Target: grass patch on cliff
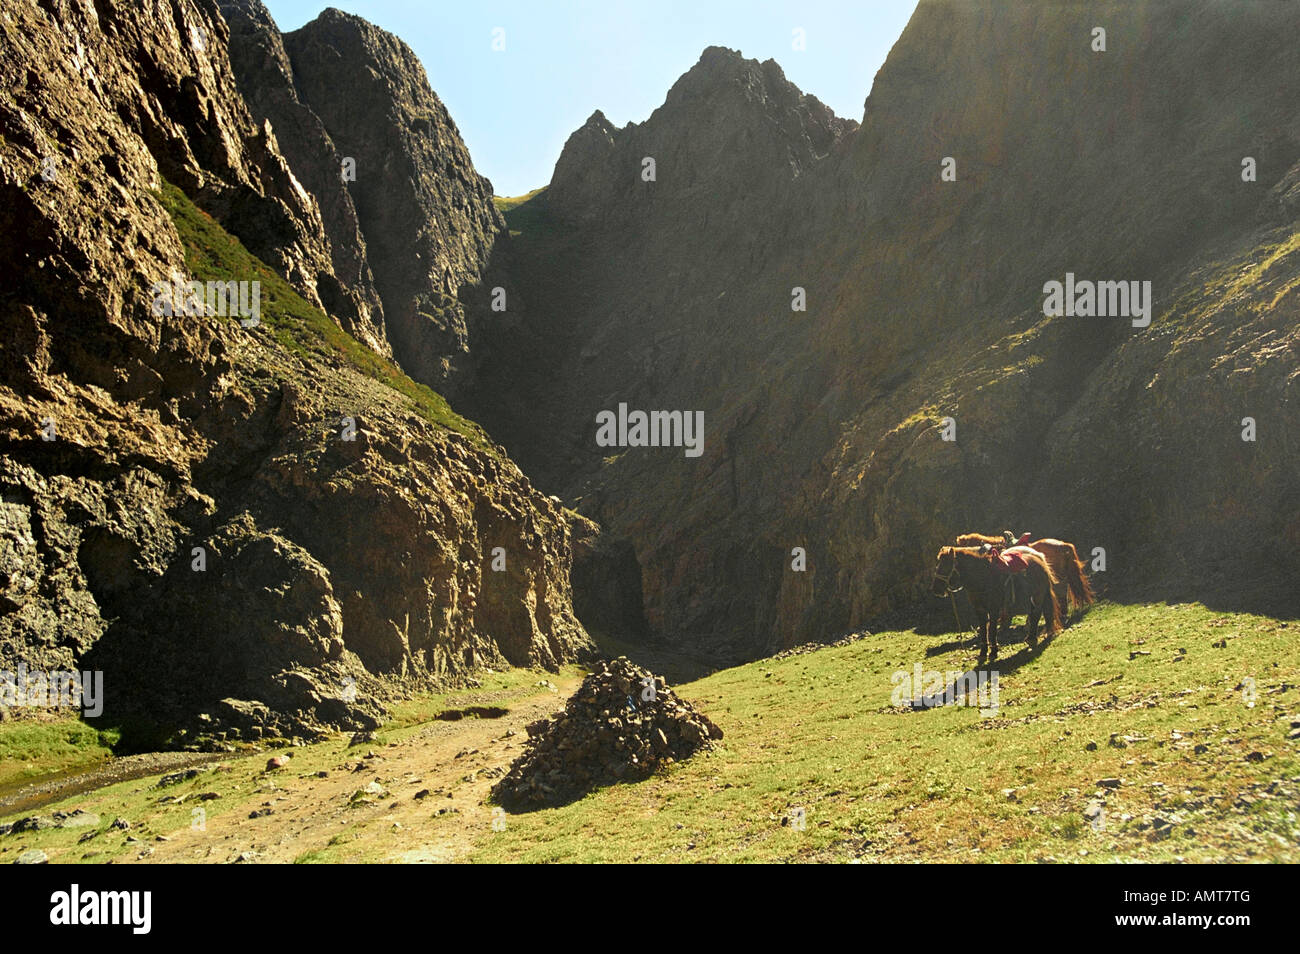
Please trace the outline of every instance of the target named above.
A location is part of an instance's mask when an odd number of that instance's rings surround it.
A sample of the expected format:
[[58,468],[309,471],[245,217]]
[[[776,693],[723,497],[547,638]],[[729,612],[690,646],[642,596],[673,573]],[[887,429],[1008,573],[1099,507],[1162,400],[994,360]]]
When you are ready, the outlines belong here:
[[[486,862],[877,861],[1220,861],[1231,857],[1294,862],[1300,860],[1300,823],[1296,817],[1300,742],[1288,739],[1290,720],[1300,713],[1300,661],[1294,652],[1295,624],[1193,604],[1101,605],[1032,656],[1020,641],[1003,644],[998,715],[984,719],[974,706],[913,710],[893,706],[894,674],[920,667],[948,674],[974,664],[974,653],[952,633],[889,632],[866,636],[851,645],[729,669],[674,688],[708,714],[727,734],[718,747],[644,782],[602,789],[568,806],[511,816],[505,831],[481,833],[473,859]],[[1083,814],[1093,800],[1104,802],[1105,830],[1096,831]],[[781,822],[798,807],[804,810],[805,830]],[[1254,680],[1254,697],[1244,695],[1247,677]]]
[[185,248],[186,264],[192,279],[199,281],[261,281],[261,324],[282,349],[307,361],[330,363],[340,361],[407,398],[420,415],[438,427],[464,435],[480,448],[499,457],[496,447],[479,426],[455,413],[440,394],[406,376],[395,364],[361,344],[321,311],[302,298],[291,286],[198,207],[177,187],[164,181],[162,191],[153,193],[170,215]]
[[515,197],[494,197],[494,203],[505,219],[512,236],[529,235],[550,231],[553,225],[546,200],[547,187],[542,187],[524,195]]
[[493,200],[496,207],[504,215],[516,209],[521,205],[530,201],[545,191],[549,187],[543,186],[519,196],[513,197],[494,196]]

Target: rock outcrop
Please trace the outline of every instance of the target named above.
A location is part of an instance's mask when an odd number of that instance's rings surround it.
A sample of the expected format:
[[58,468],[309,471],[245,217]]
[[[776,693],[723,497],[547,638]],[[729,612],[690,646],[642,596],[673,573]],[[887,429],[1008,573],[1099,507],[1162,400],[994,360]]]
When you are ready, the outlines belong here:
[[[1253,4],[1007,4],[923,0],[875,81],[860,128],[837,121],[783,82],[774,67],[711,48],[646,122],[616,130],[599,112],[570,138],[548,189],[529,203],[533,227],[511,243],[526,316],[484,338],[476,412],[538,481],[635,548],[651,632],[685,646],[706,646],[739,659],[854,630],[879,613],[920,601],[935,549],[959,530],[1015,525],[1105,551],[1112,590],[1262,607],[1297,570],[1297,444],[1297,315],[1294,178],[1300,135],[1293,107],[1300,90],[1293,7]],[[1045,317],[1044,283],[1079,278],[1153,283],[1153,322],[1141,330],[1124,318]],[[596,414],[628,408],[704,411],[704,454],[690,459],[678,448],[597,446]],[[1271,437],[1242,441],[1244,417],[1267,423]],[[1266,574],[1248,569],[1261,546],[1271,554]],[[1107,28],[1107,51],[1093,51],[1093,27]],[[1243,181],[1243,158],[1256,160],[1257,179]],[[942,179],[944,157],[955,159],[956,181]],[[956,441],[942,440],[944,417],[955,421]],[[642,176],[645,158],[655,159],[655,181]]]
[[[554,666],[588,652],[590,642],[571,609],[569,519],[478,429],[337,329],[322,311],[321,279],[336,267],[317,206],[278,151],[271,125],[254,123],[238,93],[227,56],[227,28],[213,4],[168,0],[153,7],[67,3],[8,5],[0,35],[0,254],[10,271],[0,313],[0,669],[98,669],[104,673],[106,722],[134,726],[148,742],[179,741],[175,729],[256,735],[374,725],[386,695],[408,686],[455,679],[482,664]],[[178,280],[260,282],[258,321],[160,310],[158,288]]]
[[392,355],[384,324],[383,309],[370,268],[366,245],[347,183],[348,171],[318,116],[298,96],[289,59],[276,24],[260,0],[220,0],[221,14],[230,28],[229,51],[232,70],[250,112],[258,122],[270,122],[283,153],[297,179],[318,203],[331,257],[332,274],[318,278],[318,293],[326,311],[339,318],[343,327],[377,353]]
[[477,173],[452,118],[429,86],[422,64],[404,42],[364,20],[331,8],[303,27],[283,36],[298,94],[322,121],[339,155],[355,160],[356,180],[349,185],[384,311],[394,355],[408,375],[453,395],[471,366],[465,308],[459,297],[478,284],[504,223],[494,204],[491,183]]
[[491,183],[477,173],[453,120],[429,85],[423,67],[405,42],[362,19],[331,8],[298,30],[283,36],[260,0],[221,0],[221,10],[231,25],[231,61],[242,92],[255,118],[270,124],[295,175],[318,201],[333,260],[334,286],[321,299],[353,335],[378,352],[395,356],[407,374],[451,396],[474,377],[471,319],[463,298],[475,298],[505,224],[493,202]]
[[[733,211],[747,204],[770,204],[783,185],[805,173],[858,124],[840,118],[814,97],[797,90],[773,59],[760,63],[721,47],[708,47],[696,65],[670,89],[664,103],[646,122],[615,129],[598,109],[568,140],[557,163],[547,194],[550,206],[560,218],[591,224],[591,217],[684,224],[677,218],[694,202],[705,200],[710,207]],[[654,182],[647,181],[644,160],[655,160]],[[653,187],[660,182],[671,185],[671,196],[665,197]]]

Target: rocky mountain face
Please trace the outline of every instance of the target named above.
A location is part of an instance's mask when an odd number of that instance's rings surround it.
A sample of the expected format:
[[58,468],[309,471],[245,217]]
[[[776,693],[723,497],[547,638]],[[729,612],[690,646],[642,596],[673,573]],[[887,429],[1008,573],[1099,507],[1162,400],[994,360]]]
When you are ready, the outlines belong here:
[[[1011,527],[1073,539],[1086,557],[1106,554],[1098,580],[1115,592],[1248,604],[1297,602],[1282,584],[1300,569],[1297,271],[1296,164],[1300,154],[1295,8],[1274,4],[1019,4],[923,0],[877,77],[860,128],[843,123],[784,81],[776,67],[710,48],[646,122],[617,130],[598,112],[570,138],[548,189],[528,204],[528,227],[509,245],[523,311],[482,339],[481,393],[468,405],[536,478],[636,551],[650,632],[683,644],[746,657],[855,628],[879,612],[918,603],[935,549],[960,530]],[[704,451],[597,444],[597,414],[627,409],[704,411]],[[1151,282],[1151,321],[1044,314],[1045,283],[1080,280]],[[1248,416],[1258,422],[1258,439],[1242,440]]]
[[378,352],[395,354],[407,374],[452,395],[472,371],[466,310],[460,299],[478,285],[504,223],[494,205],[491,183],[478,174],[446,108],[430,88],[422,65],[406,43],[362,19],[331,8],[300,29],[282,36],[260,0],[221,0],[222,15],[231,23],[230,57],[239,86],[254,117],[270,122],[293,169],[320,204],[335,258],[335,274],[357,306],[347,310],[363,316],[344,325]]
[[[1294,610],[1300,536],[1300,322],[1300,74],[1294,5],[1246,2],[1072,4],[924,0],[878,76],[858,126],[792,86],[777,64],[710,47],[645,122],[616,128],[598,110],[567,142],[548,188],[512,212],[510,231],[413,53],[396,37],[335,9],[283,36],[257,0],[161,0],[144,8],[52,0],[0,9],[0,252],[11,273],[0,303],[0,667],[102,669],[109,715],[183,742],[195,733],[250,738],[376,723],[386,697],[490,665],[556,665],[592,651],[584,625],[631,642],[656,638],[713,658],[739,658],[839,635],[890,609],[917,610],[934,550],[959,530],[1011,528],[1074,539],[1112,593]],[[1151,284],[1149,320],[1047,313],[1045,289],[1069,280]],[[261,281],[261,319],[158,310],[159,288],[178,282]],[[628,437],[640,412],[656,412],[653,447]],[[450,395],[488,434],[410,378]]]
[[[750,651],[755,627],[771,628],[771,607],[794,540],[783,527],[799,476],[821,453],[831,425],[816,418],[796,427],[802,409],[823,400],[830,386],[822,371],[807,373],[826,353],[803,315],[790,316],[793,286],[812,286],[813,273],[786,280],[771,269],[791,254],[814,198],[813,176],[857,129],[790,84],[775,63],[759,64],[727,49],[709,48],[646,122],[616,131],[598,112],[566,143],[550,187],[535,200],[541,224],[509,243],[522,308],[481,336],[480,390],[468,404],[541,484],[576,500],[581,511],[604,528],[605,546],[631,542],[642,574],[645,621],[650,633],[736,655]],[[703,454],[690,459],[681,448],[602,449],[594,444],[596,414],[619,406],[705,412]],[[654,181],[645,180],[645,160],[654,159]],[[536,409],[522,419],[518,407]]]
[[[0,319],[0,670],[98,669],[104,673],[105,720],[135,726],[148,739],[203,731],[246,737],[375,724],[385,698],[402,686],[459,678],[484,664],[554,666],[590,650],[571,605],[569,517],[476,428],[335,327],[322,306],[382,353],[378,319],[357,246],[347,249],[345,194],[321,187],[328,212],[303,183],[327,181],[319,168],[296,173],[278,147],[273,111],[300,155],[333,157],[306,109],[296,107],[273,43],[259,68],[247,46],[241,70],[266,70],[266,121],[256,122],[239,93],[227,54],[230,32],[214,3],[168,0],[145,6],[56,2],[6,5],[0,13],[0,256],[8,268]],[[174,282],[260,281],[260,310],[222,317],[199,313]],[[459,240],[449,262],[475,258]],[[404,80],[413,103],[423,72]],[[390,328],[404,313],[385,307]]]
[[318,116],[297,94],[290,62],[280,34],[267,9],[257,0],[221,0],[220,11],[230,29],[229,52],[232,71],[250,112],[258,122],[270,122],[284,155],[303,187],[317,200],[330,249],[334,281],[322,295],[322,304],[352,335],[377,352],[392,356],[383,317],[383,307],[371,272],[366,245],[345,176],[343,160]]
[[404,369],[415,378],[453,395],[470,366],[465,309],[458,297],[477,285],[504,223],[494,204],[491,183],[477,173],[448,111],[429,87],[422,65],[404,42],[359,18],[329,8],[314,21],[283,37],[300,95],[322,120],[339,154],[356,160],[356,181],[349,185],[366,239],[394,353]]
[[[772,59],[760,64],[718,46],[705,49],[698,63],[669,90],[664,105],[645,123],[616,130],[598,109],[566,142],[548,189],[549,203],[560,219],[590,227],[606,219],[626,221],[645,213],[657,224],[672,226],[681,200],[692,199],[724,207],[771,204],[771,189],[801,176],[858,124],[837,118],[830,109],[786,80],[781,68]],[[659,183],[659,168],[675,190],[667,203],[651,186],[642,164],[647,157],[655,160],[655,184]],[[760,175],[759,181],[726,174],[743,169]],[[629,164],[636,174],[630,177],[622,174]]]

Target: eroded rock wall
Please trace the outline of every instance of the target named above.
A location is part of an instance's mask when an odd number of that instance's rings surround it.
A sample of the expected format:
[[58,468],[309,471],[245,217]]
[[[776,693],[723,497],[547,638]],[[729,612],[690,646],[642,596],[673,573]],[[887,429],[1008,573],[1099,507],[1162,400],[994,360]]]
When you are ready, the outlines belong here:
[[[160,732],[227,725],[245,734],[371,724],[391,690],[462,675],[483,664],[556,665],[590,648],[569,601],[569,520],[479,430],[439,421],[333,347],[321,347],[272,319],[273,300],[257,327],[222,318],[156,314],[153,284],[190,276],[185,248],[162,195],[170,180],[314,304],[321,304],[316,277],[333,267],[316,201],[292,174],[268,128],[251,121],[226,60],[226,27],[213,4],[169,0],[140,6],[66,3],[6,5],[0,71],[0,256],[12,268],[0,312],[0,667],[103,669],[108,720],[138,720]],[[493,547],[504,548],[506,570],[490,570]],[[354,440],[342,439],[343,418],[355,425]]]

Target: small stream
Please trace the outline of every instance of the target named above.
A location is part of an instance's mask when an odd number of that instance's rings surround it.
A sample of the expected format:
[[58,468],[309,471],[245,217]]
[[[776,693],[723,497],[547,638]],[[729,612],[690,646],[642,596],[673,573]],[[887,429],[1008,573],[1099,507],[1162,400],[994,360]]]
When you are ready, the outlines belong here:
[[160,752],[118,757],[93,770],[76,769],[54,774],[37,779],[14,782],[0,787],[0,818],[29,815],[50,804],[116,783],[180,770],[219,760],[239,758],[233,753]]

